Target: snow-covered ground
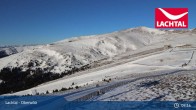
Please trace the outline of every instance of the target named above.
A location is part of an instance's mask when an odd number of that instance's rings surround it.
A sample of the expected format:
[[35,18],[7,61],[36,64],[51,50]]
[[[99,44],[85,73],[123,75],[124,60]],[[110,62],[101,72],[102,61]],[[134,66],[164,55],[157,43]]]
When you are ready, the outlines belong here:
[[0,47],[0,58],[4,57],[18,53],[19,53],[27,49],[33,48],[35,46],[3,46],[5,47]]
[[37,68],[41,68],[55,73],[61,73],[70,70],[74,67],[78,67],[79,68],[84,65],[94,63],[92,62],[107,58],[111,58],[114,56],[133,51],[139,50],[143,48],[154,47],[154,48],[158,47],[162,47],[165,45],[173,45],[171,46],[190,44],[194,45],[194,39],[196,41],[195,34],[191,32],[181,33],[177,33],[173,32],[173,33],[166,31],[148,28],[146,27],[139,27],[137,28],[132,28],[107,34],[87,36],[83,36],[81,37],[68,39],[49,44],[45,45],[32,46],[20,47],[16,48],[17,52],[16,54],[5,57],[0,59],[0,69],[7,67],[22,67],[24,70],[29,68],[28,65],[30,62],[34,64],[32,68],[33,69]]
[[95,98],[94,100],[109,101],[148,101],[152,100],[171,101],[183,100],[190,101],[195,101],[196,99],[196,95],[195,97],[196,91],[195,92],[196,86],[196,82],[195,84],[196,78],[196,71],[181,71],[174,74],[166,75],[167,76],[149,78],[138,80],[134,82],[117,88],[102,95]]
[[[175,67],[179,68],[177,67],[182,67],[182,65],[189,62],[189,60],[191,60],[192,55],[194,51],[195,50],[191,51],[178,51],[172,52],[174,51],[162,53],[160,54],[154,55],[141,59],[138,60],[131,63],[137,64],[149,66],[168,66]],[[190,66],[194,66],[192,65],[187,65]]]
[[[49,93],[56,89],[60,90],[63,87],[67,88],[71,87],[80,86],[85,86],[88,84],[95,84],[100,82],[104,79],[110,79],[108,78],[115,79],[119,79],[126,76],[140,73],[156,71],[178,69],[190,69],[196,67],[191,63],[187,64],[186,66],[182,67],[183,64],[188,63],[191,58],[193,51],[194,50],[183,51],[179,50],[174,51],[174,49],[172,53],[172,51],[164,51],[164,52],[148,56],[135,60],[132,57],[132,61],[125,63],[121,63],[111,67],[103,68],[100,70],[91,71],[89,72],[88,70],[81,73],[77,73],[74,75],[67,76],[63,78],[40,85],[36,87],[26,90],[19,92],[13,94],[17,95],[30,94],[35,94],[35,91],[41,93],[45,93],[48,89]],[[193,59],[195,59],[194,56]],[[74,83],[74,85],[71,84]]]
[[[133,28],[102,35],[95,35],[76,38],[68,39],[46,45],[41,45],[26,49],[21,52],[0,59],[0,70],[4,67],[22,67],[27,70],[29,61],[35,64],[30,68],[48,68],[50,72],[59,73],[72,69],[74,67],[80,67],[86,64],[95,65],[94,62],[98,61],[97,65],[90,69],[80,72],[52,81],[45,83],[29,89],[6,95],[20,95],[42,93],[51,92],[57,89],[80,86],[82,88],[88,87],[89,85],[94,86],[102,83],[104,79],[112,79],[111,83],[118,82],[127,78],[132,78],[130,79],[146,76],[142,73],[156,73],[156,75],[162,74],[162,71],[175,70],[191,70],[196,68],[196,57],[195,53],[196,49],[196,34],[191,30],[183,32],[167,31],[152,29],[145,27],[141,27],[137,28]],[[141,83],[156,82],[157,80],[164,85],[161,81],[172,81],[173,76],[168,76],[167,80],[163,78],[159,81],[158,79],[149,79],[136,81],[132,84],[119,87],[97,98],[97,100],[150,100],[159,96],[158,93],[163,94],[169,91],[159,91],[159,86],[151,88],[146,88],[145,86],[137,87]],[[186,77],[193,78],[193,79],[186,81],[191,81],[191,83],[194,87],[194,75],[192,73]],[[173,100],[177,97],[167,98],[164,100]],[[150,98],[145,98],[141,95],[146,93],[150,93],[145,96]],[[158,91],[156,94],[150,91]],[[122,94],[122,99],[120,95],[113,95],[116,94]],[[109,94],[113,97],[108,98]],[[133,95],[137,96],[139,97],[131,97]],[[189,89],[187,91],[192,92]]]

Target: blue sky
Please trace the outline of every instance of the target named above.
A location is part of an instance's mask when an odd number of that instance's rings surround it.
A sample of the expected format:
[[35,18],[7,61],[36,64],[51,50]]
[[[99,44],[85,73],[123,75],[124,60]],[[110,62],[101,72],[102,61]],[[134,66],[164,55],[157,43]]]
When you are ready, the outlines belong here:
[[195,28],[196,18],[196,0],[0,0],[0,45],[7,45],[30,44],[42,44],[49,43],[68,38],[73,37],[84,35],[101,34],[115,31],[133,27],[141,26],[154,27],[154,9],[158,7],[185,7],[189,8],[189,28]]

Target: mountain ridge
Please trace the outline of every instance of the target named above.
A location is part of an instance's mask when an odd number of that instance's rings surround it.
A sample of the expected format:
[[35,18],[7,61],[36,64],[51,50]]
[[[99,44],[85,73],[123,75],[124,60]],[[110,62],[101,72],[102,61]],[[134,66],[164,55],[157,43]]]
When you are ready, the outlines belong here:
[[[168,40],[172,34],[177,34],[175,33],[169,33],[168,31],[151,28],[146,27],[142,26],[142,27],[131,28],[110,33],[97,35],[83,36],[80,37],[67,39],[56,42],[50,44],[33,46],[28,46],[20,48],[20,52],[11,52],[5,57],[0,59],[1,63],[0,69],[7,67],[21,67],[25,70],[29,68],[28,66],[30,62],[36,66],[30,68],[32,69],[39,68],[46,69],[49,71],[56,73],[61,73],[69,70],[75,67],[78,68],[82,67],[84,65],[89,64],[94,62],[105,58],[109,58],[120,54],[125,53],[128,51],[133,51],[146,46],[154,44],[159,42],[163,42]],[[37,61],[38,65],[34,64]],[[78,63],[73,63],[76,61]]]

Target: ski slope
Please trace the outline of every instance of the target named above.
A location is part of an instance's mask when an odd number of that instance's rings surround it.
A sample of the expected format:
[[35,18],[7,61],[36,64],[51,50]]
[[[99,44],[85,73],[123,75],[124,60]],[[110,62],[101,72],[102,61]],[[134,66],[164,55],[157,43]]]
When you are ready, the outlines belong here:
[[[130,62],[124,63],[122,62],[114,66],[103,68],[99,70],[91,71],[89,72],[88,70],[81,73],[75,73],[77,74],[72,76],[72,75],[49,82],[27,90],[22,91],[12,94],[13,95],[33,94],[37,94],[35,92],[44,93],[47,91],[51,92],[56,89],[60,90],[62,87],[66,88],[79,86],[84,87],[90,84],[98,84],[98,83],[103,81],[103,79],[121,79],[124,77],[132,75],[136,75],[140,73],[157,71],[170,70],[176,70],[193,69],[195,68],[195,64],[190,63],[186,66],[182,67],[183,64],[189,62],[190,59],[192,55],[193,50],[189,51],[191,50],[181,52],[181,50],[180,50],[173,52],[169,51],[165,51],[157,54],[146,56],[145,57],[134,60],[134,58],[132,58],[132,62],[130,58]],[[192,59],[195,59],[194,55]],[[163,61],[159,60],[163,58]],[[74,85],[71,84],[74,83]]]
[[151,72],[167,70],[174,70],[195,69],[196,63],[195,59],[196,41],[196,35],[193,30],[183,31],[168,31],[153,29],[145,27],[138,27],[106,34],[100,35],[85,36],[63,40],[51,44],[34,46],[16,54],[11,55],[0,59],[0,68],[9,67],[22,67],[24,70],[29,68],[28,66],[29,62],[33,62],[34,66],[30,67],[31,69],[42,68],[54,73],[60,74],[63,72],[70,70],[75,67],[79,68],[84,65],[88,64],[93,65],[97,61],[101,61],[100,65],[91,69],[80,72],[52,81],[45,83],[29,89],[6,95],[20,95],[42,93],[51,92],[56,89],[60,90],[62,88],[77,87],[75,86],[85,87],[89,85],[95,85],[101,83],[105,79],[120,80],[129,76],[136,75],[147,72]]
[[146,46],[166,41],[172,36],[168,32],[150,28],[144,27],[139,27],[137,28],[132,28],[107,34],[87,36],[83,36],[81,37],[68,39],[49,44],[45,45],[41,45],[28,47],[24,47],[14,55],[14,60],[12,55],[0,59],[1,60],[0,65],[0,69],[7,67],[21,67],[25,70],[29,68],[28,65],[30,63],[34,63],[34,65],[31,69],[41,68],[42,69],[59,74],[66,71],[70,70],[75,67],[79,68],[84,65],[89,64],[102,59],[109,58],[113,57],[113,56],[132,51],[137,50]]

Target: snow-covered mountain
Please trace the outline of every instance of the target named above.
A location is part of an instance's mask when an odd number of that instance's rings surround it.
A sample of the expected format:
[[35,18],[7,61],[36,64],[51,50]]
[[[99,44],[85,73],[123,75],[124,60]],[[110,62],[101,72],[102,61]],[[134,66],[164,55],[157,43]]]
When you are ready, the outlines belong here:
[[1,58],[12,55],[18,53],[19,53],[29,48],[33,48],[33,45],[23,45],[19,46],[0,46],[0,58]]
[[[78,37],[64,40],[45,45],[32,46],[31,48],[26,48],[21,52],[5,57],[0,59],[0,68],[9,67],[20,67],[25,70],[30,68],[31,69],[41,68],[45,71],[55,73],[60,73],[65,72],[71,70],[75,68],[79,68],[85,65],[89,65],[93,67],[85,71],[79,72],[74,73],[76,74],[66,75],[65,77],[51,81],[43,84],[39,83],[31,88],[26,90],[14,93],[14,94],[18,95],[31,94],[51,92],[56,89],[59,90],[63,88],[67,88],[79,86],[84,88],[90,84],[100,84],[100,82],[108,81],[110,79],[115,81],[113,82],[118,82],[123,79],[129,80],[133,78],[142,77],[146,77],[146,75],[161,75],[166,73],[169,71],[177,71],[187,69],[192,69],[196,68],[195,64],[196,64],[195,48],[196,46],[196,34],[194,29],[190,30],[163,30],[153,29],[145,27],[139,27],[137,28],[132,28],[107,34],[87,36]],[[150,72],[151,73],[139,75],[141,73],[145,73]],[[29,76],[27,74],[27,79]]]
[[140,27],[136,28],[133,28],[125,30],[115,32],[107,34],[87,36],[78,37],[64,40],[56,42],[51,44],[27,47],[18,47],[2,48],[0,52],[6,55],[11,55],[0,59],[0,69],[7,67],[22,67],[24,70],[28,68],[31,63],[31,69],[40,68],[56,73],[60,73],[65,71],[70,70],[75,67],[79,68],[84,65],[89,64],[102,59],[107,58],[127,52],[135,50],[158,42],[162,42],[166,40],[170,39],[169,33],[165,31],[158,30],[145,27]]
[[9,46],[7,47],[0,47],[0,58],[2,58],[10,55],[15,54],[24,50],[23,49],[22,47]]

